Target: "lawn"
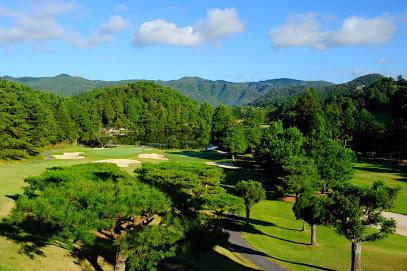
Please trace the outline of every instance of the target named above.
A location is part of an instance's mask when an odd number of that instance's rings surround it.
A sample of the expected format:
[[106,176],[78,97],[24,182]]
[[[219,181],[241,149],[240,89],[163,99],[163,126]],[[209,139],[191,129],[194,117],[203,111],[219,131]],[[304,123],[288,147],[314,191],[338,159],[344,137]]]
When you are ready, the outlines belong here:
[[391,211],[402,214],[407,215],[407,166],[397,166],[385,161],[377,162],[379,161],[370,161],[368,162],[362,162],[356,163],[355,167],[355,171],[353,181],[358,184],[372,184],[374,181],[381,180],[390,186],[399,186],[401,189],[395,202],[395,206]]
[[[255,205],[252,215],[253,228],[242,234],[256,250],[266,253],[275,262],[291,270],[305,271],[306,270],[350,270],[351,243],[343,237],[335,233],[333,229],[325,227],[318,227],[317,232],[317,246],[313,247],[309,245],[310,237],[309,226],[304,232],[300,230],[303,222],[295,220],[292,210],[292,203],[277,201],[271,201],[267,200]],[[407,263],[407,237],[394,234],[385,239],[374,242],[364,242],[362,246],[362,266],[365,271],[405,270]]]
[[[214,152],[202,152],[198,150],[163,150],[147,147],[124,146],[102,149],[77,146],[58,146],[60,147],[47,150],[49,158],[54,154],[61,154],[65,152],[83,152],[86,159],[74,160],[44,160],[39,157],[32,161],[8,163],[0,163],[0,219],[9,213],[14,204],[13,197],[22,192],[25,177],[38,175],[47,168],[57,166],[64,166],[101,160],[118,158],[139,160],[143,163],[158,163],[164,161],[149,159],[141,159],[137,156],[142,153],[161,153],[166,155],[170,161],[184,163],[204,162],[213,160],[221,161],[227,158]],[[9,236],[11,232],[0,223],[0,271],[25,271],[78,270],[95,270],[95,262],[91,265],[89,261],[84,258],[72,255],[69,251],[56,246],[49,245],[36,250],[30,240],[33,236],[18,235],[19,243]],[[183,258],[184,263],[201,271],[213,270],[213,266],[217,266],[217,270],[252,270],[252,266],[229,251],[218,246],[215,250],[207,253],[198,259]],[[99,256],[96,263],[105,271],[113,269],[112,265]],[[130,173],[141,164],[137,164],[124,169]]]

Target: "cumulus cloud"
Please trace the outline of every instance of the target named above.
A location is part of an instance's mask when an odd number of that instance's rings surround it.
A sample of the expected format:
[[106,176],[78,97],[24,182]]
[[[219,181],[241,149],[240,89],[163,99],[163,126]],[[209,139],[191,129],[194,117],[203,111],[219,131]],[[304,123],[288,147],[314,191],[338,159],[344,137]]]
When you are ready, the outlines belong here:
[[98,30],[87,38],[83,38],[78,34],[74,32],[66,30],[58,21],[59,17],[75,10],[80,6],[75,1],[65,2],[57,2],[49,0],[50,1],[39,1],[30,6],[25,10],[9,9],[0,6],[0,17],[9,17],[11,24],[6,27],[0,27],[0,45],[7,45],[17,43],[39,43],[51,40],[59,39],[77,47],[94,47],[103,43],[110,42],[114,39],[114,35],[122,31],[128,26],[128,22],[121,16],[112,16],[104,23],[100,26]]
[[193,26],[179,27],[175,24],[162,19],[157,19],[145,22],[141,24],[137,32],[133,36],[133,44],[137,46],[149,46],[159,44],[164,44],[180,46],[197,46],[207,42],[211,42],[218,41],[225,37],[244,31],[244,26],[237,14],[237,10],[233,8],[228,8],[223,10],[219,9],[211,9],[207,11],[207,18],[196,21]]
[[142,23],[140,27],[138,32],[133,36],[133,40],[134,44],[141,46],[147,46],[157,44],[167,44],[174,45],[191,46],[198,45],[201,41],[200,34],[194,31],[193,27],[189,27],[179,28],[174,24],[162,19],[158,19]]
[[323,31],[317,19],[317,15],[312,14],[306,15],[297,15],[288,17],[286,23],[278,27],[271,29],[269,33],[272,42],[272,46],[276,48],[283,48],[299,46],[310,46],[317,49],[325,49],[331,47],[357,45],[370,45],[388,42],[393,36],[396,31],[396,27],[391,17],[386,15],[370,18],[359,17],[355,16],[347,18],[343,21],[341,28],[336,30]]
[[230,35],[244,31],[244,26],[242,22],[239,18],[237,14],[237,10],[233,8],[227,8],[223,10],[217,9],[212,9],[208,10],[207,14],[207,18],[203,20],[199,20],[195,25],[196,31],[200,33],[208,40],[217,40]]

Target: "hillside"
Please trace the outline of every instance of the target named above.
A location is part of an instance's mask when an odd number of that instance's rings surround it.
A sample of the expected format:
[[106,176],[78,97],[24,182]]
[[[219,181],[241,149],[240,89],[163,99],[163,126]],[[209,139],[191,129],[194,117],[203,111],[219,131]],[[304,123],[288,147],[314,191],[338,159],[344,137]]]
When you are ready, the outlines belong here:
[[[307,81],[284,78],[253,82],[230,82],[219,80],[215,81],[203,79],[198,77],[184,77],[178,80],[165,81],[159,80],[154,82],[158,84],[172,88],[200,103],[206,101],[214,105],[222,103],[229,105],[241,105],[250,103],[267,93],[273,91],[288,87],[320,87],[334,85],[325,81]],[[97,80],[88,80],[80,77],[76,77],[65,74],[61,74],[54,77],[24,77],[16,78],[8,76],[0,77],[0,79],[21,83],[29,86],[35,89],[44,90],[63,95],[74,95],[100,88],[113,85],[124,85],[130,82],[135,82],[140,80],[105,81]]]
[[[336,95],[344,95],[356,90],[362,88],[369,86],[383,78],[383,76],[379,74],[369,74],[354,79],[348,82],[342,84],[322,85],[324,84],[311,86],[316,89],[318,96],[322,99]],[[295,86],[277,88],[268,92],[264,95],[256,99],[251,105],[265,107],[273,107],[278,106],[281,102],[285,100],[289,97],[293,97],[304,92],[305,89],[310,86],[304,85],[293,85]]]
[[[89,145],[101,145],[103,140],[111,139],[100,134],[100,129],[104,127],[127,128],[131,130],[135,139],[139,141],[154,142],[164,141],[172,146],[176,147],[183,143],[198,140],[202,135],[202,131],[198,129],[207,123],[198,116],[200,108],[196,102],[180,94],[174,90],[148,82],[142,82],[132,83],[125,86],[112,86],[70,97],[60,96],[49,93],[33,90],[29,87],[17,83],[0,80],[0,137],[0,160],[17,160],[38,154],[38,149],[49,144],[64,142],[77,142]],[[181,137],[175,137],[180,134],[184,135]]]

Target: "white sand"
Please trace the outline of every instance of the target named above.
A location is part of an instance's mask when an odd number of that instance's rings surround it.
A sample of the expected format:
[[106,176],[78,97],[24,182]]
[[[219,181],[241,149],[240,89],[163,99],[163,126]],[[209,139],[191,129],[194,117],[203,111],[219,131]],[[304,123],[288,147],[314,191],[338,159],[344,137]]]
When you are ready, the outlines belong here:
[[51,155],[57,159],[67,160],[78,159],[83,159],[86,157],[80,155],[84,153],[82,152],[64,152],[63,155]]
[[407,236],[407,216],[405,215],[395,213],[387,212],[383,212],[383,215],[387,218],[391,218],[395,219],[397,223],[396,228],[396,233],[405,236]]
[[219,150],[216,150],[217,153],[222,154],[230,154],[228,152]]
[[111,163],[115,164],[120,167],[128,167],[130,165],[137,164],[141,163],[141,162],[137,160],[125,159],[108,159],[104,160],[94,161],[96,163]]
[[206,162],[205,164],[209,165],[213,165],[217,166],[221,168],[232,169],[237,169],[241,168],[236,166],[232,163],[226,162]]
[[169,160],[165,155],[161,154],[152,153],[148,154],[147,153],[143,153],[138,155],[138,158],[147,159],[164,160]]

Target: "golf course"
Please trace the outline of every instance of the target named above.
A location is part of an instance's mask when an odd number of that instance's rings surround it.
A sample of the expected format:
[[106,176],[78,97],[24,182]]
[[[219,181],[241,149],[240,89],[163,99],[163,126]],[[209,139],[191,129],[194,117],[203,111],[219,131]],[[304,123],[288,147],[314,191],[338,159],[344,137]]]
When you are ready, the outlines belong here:
[[[39,175],[47,168],[68,166],[76,164],[99,162],[108,162],[117,164],[124,170],[131,174],[142,165],[172,162],[183,164],[207,163],[212,162],[214,166],[228,164],[223,170],[225,175],[224,187],[232,187],[240,179],[250,178],[261,180],[268,177],[262,175],[257,171],[253,161],[246,157],[239,159],[233,164],[228,154],[216,151],[161,149],[145,146],[140,147],[125,145],[112,148],[93,148],[78,146],[61,145],[43,150],[41,156],[31,161],[5,162],[0,165],[0,214],[2,218],[7,217],[14,205],[14,200],[24,189],[26,177]],[[349,250],[350,242],[336,233],[331,227],[318,226],[318,245],[309,246],[309,226],[302,231],[302,221],[296,220],[291,209],[293,204],[290,200],[264,200],[254,206],[251,217],[251,224],[249,228],[235,224],[236,228],[250,245],[253,254],[258,254],[289,270],[345,270],[350,264]],[[54,244],[40,244],[41,236],[34,236],[22,230],[11,229],[5,222],[0,225],[0,271],[26,271],[59,270],[95,270],[95,262],[100,270],[113,270],[112,260],[101,253],[92,259]],[[403,270],[407,256],[407,237],[394,233],[388,238],[374,242],[364,242],[362,267],[366,270]],[[401,190],[392,212],[403,214],[407,214],[407,177],[405,169],[384,162],[365,161],[354,164],[356,169],[352,182],[362,185],[372,183],[379,179],[391,186],[400,186]],[[187,254],[176,255],[176,262],[187,268],[194,270],[212,270],[215,265],[217,270],[254,270],[259,269],[256,265],[241,255],[236,247],[220,244],[211,251],[197,258]],[[243,224],[243,213],[241,219]]]

